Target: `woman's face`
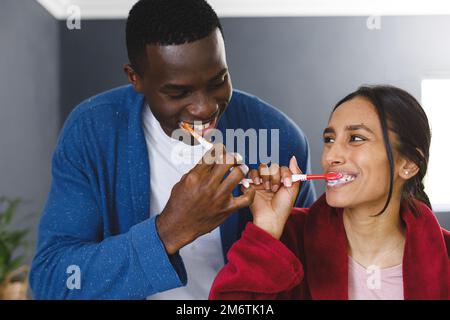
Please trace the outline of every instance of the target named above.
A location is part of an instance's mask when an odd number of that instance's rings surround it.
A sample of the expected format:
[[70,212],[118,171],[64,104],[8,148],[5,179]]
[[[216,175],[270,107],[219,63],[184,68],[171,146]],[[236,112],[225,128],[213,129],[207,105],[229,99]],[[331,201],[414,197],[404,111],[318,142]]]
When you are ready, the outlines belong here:
[[[383,138],[381,124],[375,107],[367,100],[361,97],[356,97],[340,105],[333,113],[327,127],[324,131],[324,147],[322,157],[322,165],[325,172],[340,172],[345,176],[337,181],[327,183],[326,198],[328,204],[333,207],[344,208],[358,208],[363,207],[376,213],[382,209],[386,201],[389,190],[389,164]],[[392,145],[394,145],[394,135],[389,133]],[[398,179],[394,179],[395,184]]]

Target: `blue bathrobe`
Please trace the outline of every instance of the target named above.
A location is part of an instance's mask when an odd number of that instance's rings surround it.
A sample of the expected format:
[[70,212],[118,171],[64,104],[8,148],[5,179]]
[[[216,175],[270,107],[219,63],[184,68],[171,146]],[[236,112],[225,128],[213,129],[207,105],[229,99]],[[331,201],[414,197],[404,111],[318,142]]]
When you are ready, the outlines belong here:
[[[142,127],[141,114],[144,104],[144,96],[135,92],[132,86],[124,86],[98,95],[83,102],[70,114],[60,134],[52,161],[52,180],[51,189],[40,221],[37,249],[30,273],[30,283],[35,299],[143,299],[152,294],[185,285],[187,280],[186,271],[179,253],[168,257],[155,226],[155,218],[149,218],[150,198],[150,174],[147,147]],[[295,155],[303,172],[309,172],[309,153],[307,140],[299,128],[288,118],[279,111],[256,97],[235,90],[230,103],[220,120],[217,128],[223,132],[227,129],[279,129],[280,149],[280,164],[287,165],[291,156]],[[251,215],[248,208],[232,214],[221,227],[221,235],[224,257],[230,247],[238,238]],[[314,187],[309,183],[303,183],[296,205],[300,207],[309,207],[315,200]],[[238,195],[240,191],[237,187],[233,194]],[[245,161],[249,160],[247,151]],[[252,169],[258,165],[249,165]]]

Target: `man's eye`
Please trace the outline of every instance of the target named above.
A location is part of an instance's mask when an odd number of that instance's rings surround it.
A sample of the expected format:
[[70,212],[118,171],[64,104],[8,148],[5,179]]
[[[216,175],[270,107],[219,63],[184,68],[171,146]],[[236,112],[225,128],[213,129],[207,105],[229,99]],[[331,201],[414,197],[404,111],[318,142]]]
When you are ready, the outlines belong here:
[[366,139],[360,136],[356,135],[352,135],[350,138],[350,142],[358,142],[365,141]]
[[189,95],[189,92],[187,91],[182,91],[178,93],[172,93],[168,94],[169,97],[173,99],[180,99],[184,98]]
[[225,84],[228,78],[227,74],[224,78],[217,82],[213,83],[210,84],[210,88],[213,89],[218,88]]
[[334,141],[335,140],[331,137],[323,137],[323,141],[325,144],[328,143],[333,143]]

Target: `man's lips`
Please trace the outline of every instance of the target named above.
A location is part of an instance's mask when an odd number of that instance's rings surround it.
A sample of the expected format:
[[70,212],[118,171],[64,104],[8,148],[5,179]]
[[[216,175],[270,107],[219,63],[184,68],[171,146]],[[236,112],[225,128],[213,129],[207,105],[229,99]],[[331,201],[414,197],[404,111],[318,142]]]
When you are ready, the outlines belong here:
[[217,124],[218,116],[215,116],[215,117],[207,121],[196,120],[192,121],[181,121],[183,122],[190,126],[193,130],[200,134],[204,134],[207,131],[215,128],[216,124]]

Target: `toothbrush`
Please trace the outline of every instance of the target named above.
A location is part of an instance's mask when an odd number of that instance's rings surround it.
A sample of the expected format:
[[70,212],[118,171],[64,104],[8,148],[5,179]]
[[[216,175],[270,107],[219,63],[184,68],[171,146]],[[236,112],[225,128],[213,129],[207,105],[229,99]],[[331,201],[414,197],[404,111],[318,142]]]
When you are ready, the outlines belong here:
[[[342,173],[336,173],[332,172],[334,173],[320,174],[293,174],[292,177],[292,182],[302,181],[317,180],[328,180],[326,181],[342,179],[343,175]],[[240,182],[247,188],[248,183],[249,184],[253,184],[253,180],[251,179],[244,179]]]
[[181,121],[180,126],[183,130],[184,129],[190,133],[204,148],[208,150],[212,148],[213,146],[213,144],[204,138],[200,135],[194,130],[186,123]]
[[[179,126],[183,129],[190,133],[206,150],[210,150],[214,146],[211,142],[204,138],[194,130],[188,124],[184,122],[180,122]],[[234,153],[234,156],[239,164],[242,160],[242,156],[238,153]],[[249,183],[243,180],[245,180],[244,178],[241,183],[247,188],[249,187]],[[229,170],[231,171],[234,169],[232,168]],[[245,163],[240,166],[244,165],[246,167]]]

